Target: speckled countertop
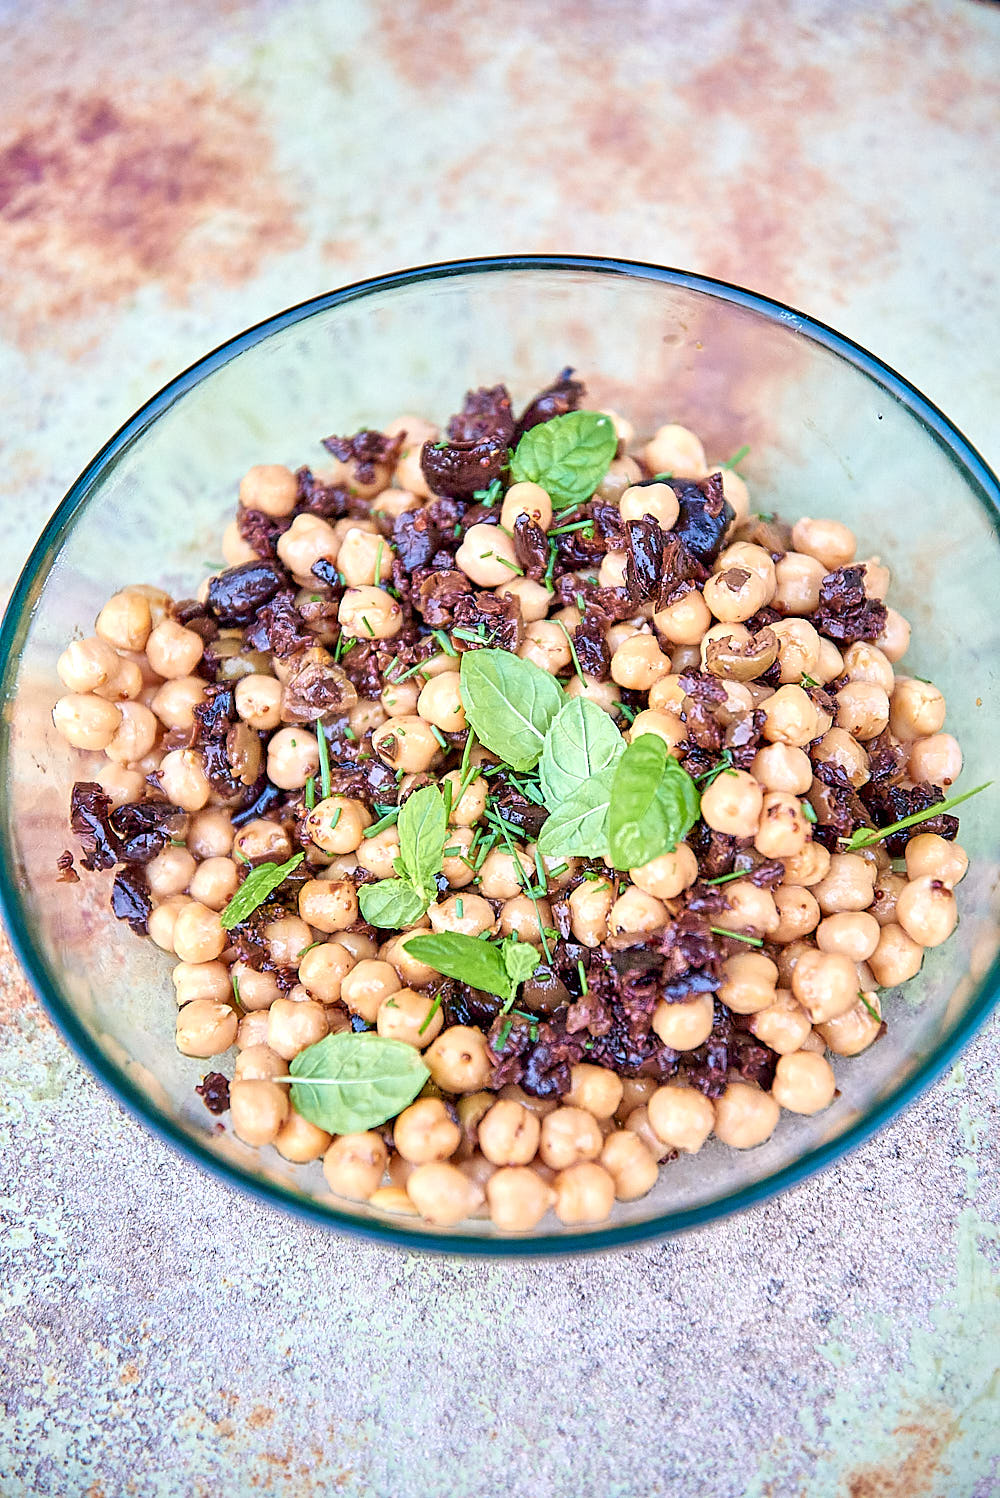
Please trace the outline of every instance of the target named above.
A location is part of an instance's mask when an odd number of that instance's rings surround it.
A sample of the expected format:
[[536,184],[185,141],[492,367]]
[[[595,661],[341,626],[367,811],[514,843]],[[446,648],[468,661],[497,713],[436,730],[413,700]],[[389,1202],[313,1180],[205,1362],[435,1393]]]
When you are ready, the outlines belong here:
[[[92,451],[161,382],[215,343],[279,307],[363,275],[435,259],[527,249],[627,255],[722,275],[800,306],[869,345],[938,402],[995,464],[999,458],[995,210],[1000,196],[1000,7],[963,0],[702,3],[698,0],[549,0],[544,6],[467,0],[106,1],[0,0],[5,102],[0,122],[0,585],[8,589],[43,521]],[[0,1494],[162,1498],[241,1493],[462,1498],[506,1491],[538,1498],[710,1495],[716,1498],[984,1498],[1000,1492],[1000,1440],[996,1021],[939,1084],[875,1141],[796,1192],[704,1234],[599,1260],[487,1265],[403,1256],[304,1227],[201,1176],[121,1111],[70,1055],[0,946],[0,1308]]]

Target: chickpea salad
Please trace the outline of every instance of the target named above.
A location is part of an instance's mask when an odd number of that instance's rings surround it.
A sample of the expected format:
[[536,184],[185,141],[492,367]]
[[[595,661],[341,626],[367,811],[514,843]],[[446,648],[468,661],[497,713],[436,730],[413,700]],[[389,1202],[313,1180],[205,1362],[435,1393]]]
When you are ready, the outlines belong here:
[[[201,1060],[237,1051],[231,1074],[209,1071],[195,1089],[242,1141],[302,1164],[320,1159],[332,1194],[444,1226],[487,1215],[500,1231],[530,1232],[551,1209],[564,1224],[595,1224],[654,1187],[661,1166],[716,1139],[737,1150],[762,1145],[787,1112],[814,1115],[838,1092],[830,1056],[853,1057],[882,1036],[884,993],[909,980],[957,925],[956,887],[968,867],[951,810],[962,759],[939,688],[897,668],[909,645],[909,623],[886,602],[891,574],[838,519],[783,520],[752,508],[738,453],[712,464],[695,433],[671,423],[640,441],[624,416],[586,408],[584,387],[568,368],[517,417],[505,385],[471,391],[443,431],[416,415],[325,442],[324,471],[262,463],[245,473],[218,567],[183,601],[149,585],[125,585],[59,659],[55,728],[89,762],[72,788],[70,820],[86,871],[113,871],[113,913],[172,956],[178,1050]],[[58,860],[63,881],[79,880],[70,849]]]

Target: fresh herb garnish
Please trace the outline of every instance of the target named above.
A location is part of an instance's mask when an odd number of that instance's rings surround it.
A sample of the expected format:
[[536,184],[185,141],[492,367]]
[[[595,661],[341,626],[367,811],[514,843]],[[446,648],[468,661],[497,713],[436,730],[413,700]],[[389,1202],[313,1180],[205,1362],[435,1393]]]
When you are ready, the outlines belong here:
[[663,471],[655,474],[652,477],[654,481],[665,481],[670,480],[673,476],[672,472]]
[[726,747],[722,752],[719,762],[707,771],[701,773],[693,778],[696,784],[701,785],[703,789],[708,788],[721,773],[735,774],[732,750]]
[[364,830],[362,836],[367,839],[375,836],[387,828],[395,824],[399,815],[399,808],[392,808]]
[[438,643],[443,653],[452,658],[457,658],[458,654],[447,634],[443,629],[432,629],[431,634]]
[[545,803],[550,812],[556,813],[568,797],[615,762],[624,751],[624,741],[607,713],[588,699],[579,697],[568,700],[548,726],[539,762],[539,780]]
[[817,688],[821,685],[817,680],[808,674],[805,674],[801,677],[800,684],[804,688]]
[[806,820],[812,824],[816,824],[818,820],[817,814],[811,803],[807,800],[803,800],[801,803],[802,812]]
[[889,825],[881,828],[858,827],[848,839],[839,839],[844,845],[844,851],[851,852],[868,847],[891,836],[898,831],[917,825],[949,811],[954,807],[988,788],[994,782],[986,782],[964,793],[945,799]]
[[262,863],[251,870],[221,913],[220,922],[224,929],[230,930],[241,922],[263,903],[267,898],[299,865],[305,857],[304,852],[299,852],[280,865],[273,862]]
[[308,810],[312,810],[315,805],[315,775],[310,775],[307,779],[304,790],[304,804]]
[[859,999],[874,1020],[881,1024],[882,1017],[869,1001],[863,991],[859,989],[858,994]]
[[591,497],[605,476],[617,450],[618,439],[612,420],[602,413],[590,411],[574,411],[531,427],[521,439],[511,460],[510,472],[513,482],[531,481],[540,484],[549,493],[556,511]]
[[746,877],[748,871],[744,870],[737,870],[732,872],[702,881],[707,885],[714,886],[724,884],[734,880]]
[[502,485],[500,479],[494,479],[486,488],[473,491],[473,497],[483,505],[487,507],[493,506],[502,493]]
[[431,1075],[414,1046],[370,1032],[345,1031],[329,1035],[299,1052],[290,1063],[290,1076],[278,1080],[292,1084],[291,1101],[296,1112],[330,1134],[347,1134],[367,1131],[395,1116],[414,1099]]
[[405,878],[397,877],[361,885],[358,892],[359,905],[362,917],[372,925],[382,928],[398,929],[411,925],[423,916],[430,902],[424,899]]
[[539,953],[534,947],[509,936],[498,944],[454,932],[415,935],[404,944],[404,950],[413,957],[446,976],[495,995],[512,1005],[519,984],[532,974],[540,963]]
[[581,995],[586,997],[589,992],[589,985],[583,960],[579,959],[577,963],[578,972],[581,988]]
[[443,989],[440,989],[435,996],[431,1007],[426,1017],[418,1029],[418,1034],[423,1035],[430,1025],[441,1006],[443,995]]
[[750,451],[749,445],[744,445],[730,458],[726,461],[720,464],[721,469],[735,470],[740,462],[744,460]]
[[324,801],[331,796],[331,777],[328,746],[323,723],[321,721],[316,723],[320,781],[321,797]]
[[584,679],[584,674],[577,653],[572,635],[568,628],[562,620],[556,620],[566,639],[569,649],[575,673],[582,683]]
[[538,838],[538,845],[543,857],[605,857],[607,852],[608,818],[614,769],[612,764],[577,788],[547,819]]
[[483,649],[463,653],[460,671],[460,693],[467,720],[481,742],[515,771],[528,770],[536,764],[542,751],[545,734],[565,701],[563,691],[555,679],[532,663],[503,650]]
[[611,793],[608,830],[610,863],[618,869],[637,868],[674,849],[692,828],[699,815],[700,801],[697,789],[690,775],[668,752],[666,744],[658,735],[644,734],[629,745],[617,765]]
[[441,871],[447,830],[447,816],[444,797],[437,786],[428,786],[414,792],[397,812],[396,821],[400,843],[399,857],[396,861],[399,877],[362,885],[359,891],[359,902],[362,914],[371,924],[381,927],[398,928],[411,924],[422,916],[437,894],[436,875]]
[[739,941],[750,945],[759,947],[763,945],[763,938],[752,936],[725,928],[711,926],[709,929],[715,934]]
[[377,547],[374,568],[373,585],[378,586],[381,581],[381,570],[384,548],[384,541],[380,537]]

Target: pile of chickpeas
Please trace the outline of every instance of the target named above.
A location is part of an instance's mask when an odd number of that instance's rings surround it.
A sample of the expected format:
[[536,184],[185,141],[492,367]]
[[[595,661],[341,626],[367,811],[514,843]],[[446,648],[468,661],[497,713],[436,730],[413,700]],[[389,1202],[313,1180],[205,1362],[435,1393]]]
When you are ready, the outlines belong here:
[[[782,884],[762,889],[743,877],[723,884],[722,928],[765,940],[773,956],[750,946],[727,959],[718,996],[779,1059],[770,1091],[734,1077],[714,1101],[679,1074],[664,1085],[580,1063],[562,1100],[535,1098],[513,1084],[489,1091],[494,1059],[479,1028],[445,1024],[434,998],[440,975],[404,951],[415,931],[511,934],[538,946],[552,906],[523,892],[536,870],[536,846],[491,851],[476,871],[466,857],[486,809],[488,782],[480,776],[459,796],[459,772],[442,773],[442,735],[465,729],[456,655],[435,653],[418,673],[353,706],[347,718],[352,734],[401,776],[402,793],[436,773],[453,787],[443,895],[411,929],[379,939],[359,920],[356,871],[391,878],[400,842],[394,826],[366,838],[374,818],[362,801],[334,794],[303,813],[307,879],[298,893],[298,910],[263,927],[272,963],[298,973],[291,991],[237,957],[219,917],[240,883],[240,865],[286,861],[298,848],[294,822],[265,816],[238,827],[207,779],[198,749],[183,746],[205,692],[202,636],[171,617],[171,599],[157,587],[129,586],[106,602],[91,637],[70,643],[57,664],[66,692],[54,706],[54,724],[69,744],[94,756],[89,769],[116,806],[144,799],[150,778],[187,817],[187,829],[145,866],[153,904],[148,936],[175,959],[176,1045],[186,1057],[214,1058],[237,1046],[230,1096],[232,1128],[239,1138],[299,1164],[319,1159],[333,1194],[443,1226],[486,1213],[502,1231],[531,1231],[551,1207],[564,1224],[594,1223],[654,1187],[661,1160],[699,1151],[711,1135],[739,1150],[768,1140],[783,1110],[812,1115],[832,1102],[837,1084],[828,1057],[861,1053],[882,1031],[879,993],[916,975],[925,949],[945,942],[957,922],[955,893],[968,861],[958,844],[918,831],[894,865],[883,845],[832,854],[814,838],[805,805],[816,761],[833,761],[858,788],[870,777],[867,744],[885,730],[906,749],[909,779],[949,787],[962,769],[960,745],[944,730],[945,700],[938,687],[895,670],[910,641],[907,621],[890,607],[882,637],[841,650],[810,623],[825,574],[856,559],[856,537],[838,520],[801,518],[785,556],[736,538],[721,551],[710,579],[661,611],[649,604],[607,629],[611,681],[572,674],[565,687],[618,717],[621,688],[648,695],[624,736],[657,733],[674,752],[685,740],[683,672],[721,662],[725,722],[760,708],[764,740],[750,768],[719,774],[702,792],[703,821],[785,865]],[[429,500],[418,451],[438,430],[409,415],[387,429],[408,434],[399,462],[362,488],[371,514],[333,522],[297,514],[276,545],[303,598],[316,589],[311,567],[322,557],[336,564],[346,583],[338,623],[345,636],[392,641],[404,617],[389,587],[394,518]],[[285,1077],[297,1053],[356,1019],[422,1051],[431,1079],[388,1128],[333,1138],[292,1109]],[[464,534],[455,563],[478,588],[516,599],[526,627],[518,655],[563,678],[574,666],[567,637],[582,615],[518,572],[511,532],[520,513],[549,529],[553,502],[536,483],[508,488],[497,525],[475,523]],[[653,933],[667,925],[699,871],[694,851],[685,843],[638,869],[580,881],[578,859],[545,860],[550,895],[566,890],[573,938],[592,950],[617,933]],[[245,650],[239,630],[223,630],[216,644],[241,722],[268,736],[262,760],[247,748],[246,783],[261,771],[282,791],[299,791],[320,769],[316,734],[282,716],[290,664]],[[631,520],[650,514],[666,529],[678,519],[677,497],[667,483],[637,485],[647,472],[694,478],[719,470],[737,527],[751,512],[746,484],[733,470],[712,468],[696,435],[676,425],[662,427],[635,458],[630,423],[614,414],[620,450],[598,492]],[[713,1029],[713,994],[656,1007],[652,1027],[665,1044],[684,1054],[705,1043]],[[287,467],[255,466],[240,483],[240,505],[286,520],[297,504],[297,478]],[[768,604],[777,609],[779,684],[763,685],[744,622]],[[257,559],[232,522],[223,539],[227,566]],[[803,682],[840,682],[833,716],[814,705]],[[890,573],[878,558],[864,560],[867,592],[884,601]],[[599,566],[600,585],[622,586],[626,554],[609,551]],[[320,634],[304,659],[329,660],[335,636]],[[355,481],[349,463],[326,477]],[[493,762],[479,747],[472,762]]]

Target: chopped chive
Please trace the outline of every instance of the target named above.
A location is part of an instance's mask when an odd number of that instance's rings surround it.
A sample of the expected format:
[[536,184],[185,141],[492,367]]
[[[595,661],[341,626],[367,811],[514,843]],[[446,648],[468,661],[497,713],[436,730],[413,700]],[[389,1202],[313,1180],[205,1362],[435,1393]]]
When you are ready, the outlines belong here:
[[464,919],[464,899],[460,896],[456,898],[455,907],[457,918],[460,920]]
[[628,724],[633,723],[637,714],[637,709],[621,701],[617,701],[612,705],[617,708]]
[[573,639],[569,631],[561,620],[554,621],[559,625],[565,636],[570,650],[572,660],[576,674],[582,681],[584,677]]
[[567,871],[569,867],[568,863],[565,862],[549,870],[548,878],[557,878]]
[[589,532],[587,539],[592,539],[594,532],[594,523],[592,519],[585,519],[550,529],[548,534],[552,536],[584,530]]
[[363,831],[363,838],[373,837],[387,828],[395,824],[399,815],[399,808],[392,808],[376,821]]
[[300,949],[298,956],[298,961],[307,953],[315,948],[323,945],[324,944],[322,940],[317,940]]
[[541,894],[545,894],[547,887],[547,879],[541,856],[536,843],[534,854],[534,858],[539,890]]
[[558,547],[557,542],[548,537],[549,556],[543,580],[545,588],[549,591],[553,591],[554,585],[554,571],[556,562],[558,558]]
[[521,567],[494,553],[488,553],[487,555],[491,556],[501,564],[517,575],[524,576],[524,571]]
[[816,812],[811,803],[804,799],[801,803],[803,815],[811,824],[816,824],[818,820]]
[[882,1018],[881,1016],[868,1000],[864,992],[859,989],[858,994],[859,999],[872,1017],[881,1024]]
[[435,725],[431,725],[431,732],[443,750],[447,752],[450,747],[442,731]]
[[499,1035],[496,1049],[498,1053],[504,1050],[512,1028],[514,1023],[513,1018],[507,1018],[502,1027]]
[[438,642],[443,653],[453,658],[457,657],[458,653],[455,649],[446,632],[441,629],[432,629],[431,634]]
[[237,1005],[241,1005],[238,974],[230,970],[232,984],[235,1000]]
[[801,677],[800,685],[804,688],[817,688],[821,685],[816,679],[809,675],[806,674]]
[[921,823],[949,811],[954,807],[991,786],[993,781],[981,784],[971,790],[935,803],[921,811],[881,828],[857,828],[848,839],[842,838],[838,840],[846,845],[847,851],[853,851],[870,846],[892,835],[896,832]]
[[370,637],[373,637],[373,629],[367,616],[362,615],[362,620],[367,630]]
[[463,851],[460,845],[444,848],[442,855],[443,858],[462,858]]
[[441,1006],[442,1000],[443,988],[435,996],[434,1001],[426,1017],[418,1030],[418,1034],[424,1034]]
[[325,728],[322,722],[317,722],[317,740],[320,776],[320,783],[322,799],[327,799],[331,794],[331,777],[328,746],[325,733]]
[[753,937],[743,933],[735,932],[727,928],[722,928],[711,926],[709,929],[715,934],[737,940],[753,946],[759,947],[763,945],[763,939],[759,937]]
[[586,996],[589,992],[589,986],[584,965],[583,960],[579,959],[577,964],[582,996]]
[[473,628],[464,626],[453,629],[451,633],[453,637],[476,644],[480,644],[486,639],[485,628],[482,624]]
[[744,445],[729,459],[721,464],[721,468],[731,470],[735,470],[738,464],[743,461],[750,451],[749,445]]
[[331,831],[335,829],[341,817],[342,811],[342,807],[337,807],[330,819],[329,824],[329,828]]
[[443,440],[436,441],[433,445],[434,450],[444,450],[448,448],[449,444],[447,441],[442,439]]
[[735,871],[703,881],[706,885],[719,885],[727,883],[733,880],[746,877],[748,871],[742,870],[735,870]]
[[310,775],[306,781],[304,798],[306,808],[311,811],[315,805],[315,775]]
[[377,548],[374,570],[373,585],[378,586],[381,580],[381,569],[384,547],[384,541],[380,538]]
[[486,507],[491,507],[502,492],[502,486],[499,479],[493,479],[487,488],[473,491],[473,497]]
[[344,737],[349,741],[356,741],[357,736],[350,726],[348,726],[343,729]]
[[722,751],[722,755],[719,762],[707,771],[691,778],[697,783],[704,781],[706,786],[711,785],[718,776],[723,773],[730,774],[736,774],[733,764],[732,750],[727,748]]

